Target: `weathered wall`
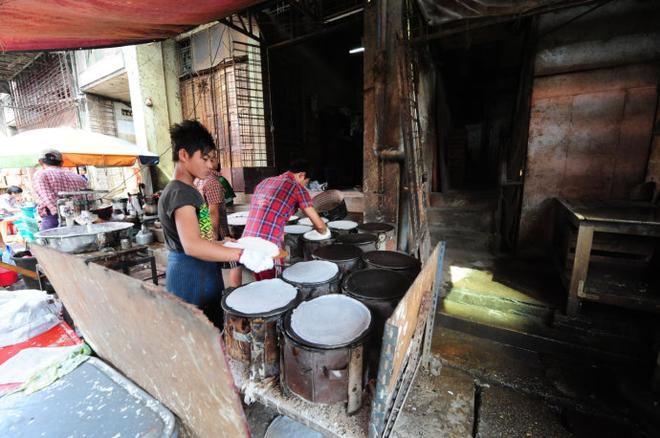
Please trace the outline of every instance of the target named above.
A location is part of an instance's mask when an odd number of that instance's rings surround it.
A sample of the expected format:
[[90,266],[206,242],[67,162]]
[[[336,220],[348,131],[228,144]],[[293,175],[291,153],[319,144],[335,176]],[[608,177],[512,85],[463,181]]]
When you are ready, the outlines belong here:
[[626,199],[631,188],[645,179],[653,124],[655,117],[660,73],[658,43],[660,39],[660,11],[651,1],[628,0],[614,2],[567,25],[558,27],[587,8],[577,8],[543,16],[539,28],[540,37],[537,55],[532,100],[527,159],[518,248],[525,252],[541,251],[550,239],[551,199],[555,197],[570,199]]
[[182,120],[181,106],[178,90],[178,69],[175,43],[171,39],[161,42],[127,47],[123,48],[124,58],[129,79],[129,84],[135,131],[136,142],[138,146],[146,148],[161,155],[154,182],[154,189],[163,188],[172,176],[174,167],[171,159],[169,129],[171,125]]
[[105,134],[105,135],[116,136],[117,132],[114,111],[113,101],[103,97],[91,94],[86,94],[87,114],[89,129],[94,132]]
[[655,182],[657,190],[656,191],[656,196],[660,196],[660,173],[660,97],[659,95],[656,113],[653,136],[651,144],[651,150],[649,156],[649,161],[646,176],[646,180]]

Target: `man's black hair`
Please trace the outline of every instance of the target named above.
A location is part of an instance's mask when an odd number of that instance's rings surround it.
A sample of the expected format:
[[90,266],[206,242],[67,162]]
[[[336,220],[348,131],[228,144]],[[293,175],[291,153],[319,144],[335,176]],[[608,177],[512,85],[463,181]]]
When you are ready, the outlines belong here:
[[183,149],[191,156],[197,151],[201,151],[203,155],[208,153],[215,149],[214,139],[210,133],[200,122],[192,120],[186,120],[178,124],[173,125],[170,129],[170,134],[172,142],[172,158],[174,162],[178,162],[179,158],[179,151]]
[[11,185],[13,186],[9,186],[6,190],[6,193],[11,195],[14,194],[19,194],[23,192],[22,188],[18,187],[19,186]]
[[288,167],[288,170],[294,173],[305,172],[310,173],[311,169],[310,162],[306,159],[302,158],[298,158],[291,161]]

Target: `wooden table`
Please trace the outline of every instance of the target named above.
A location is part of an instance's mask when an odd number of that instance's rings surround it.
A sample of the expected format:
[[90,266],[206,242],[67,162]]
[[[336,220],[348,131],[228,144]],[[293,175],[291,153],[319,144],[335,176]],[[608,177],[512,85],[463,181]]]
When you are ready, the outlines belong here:
[[[566,311],[568,315],[575,315],[579,308],[580,300],[590,300],[630,308],[660,312],[660,296],[645,290],[634,291],[634,286],[627,289],[623,282],[614,286],[622,286],[618,292],[607,291],[607,287],[587,288],[587,276],[592,255],[592,247],[594,240],[594,233],[609,233],[613,235],[643,236],[652,246],[654,238],[660,237],[660,210],[657,206],[647,203],[623,201],[601,201],[577,202],[558,199],[559,212],[556,230],[565,235],[566,226],[577,229],[577,239],[574,256],[568,279],[568,301]],[[565,254],[570,253],[570,243],[562,249]],[[566,261],[570,262],[568,259],[559,265],[563,272]]]

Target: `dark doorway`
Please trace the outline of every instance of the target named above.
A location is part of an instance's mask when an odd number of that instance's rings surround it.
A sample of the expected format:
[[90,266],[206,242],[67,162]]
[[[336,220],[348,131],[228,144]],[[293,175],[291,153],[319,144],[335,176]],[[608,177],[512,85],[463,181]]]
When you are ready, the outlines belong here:
[[523,61],[524,27],[519,23],[509,23],[476,32],[469,32],[447,38],[435,46],[435,57],[441,75],[439,97],[440,105],[447,113],[442,120],[440,146],[440,173],[444,168],[444,177],[436,183],[436,190],[444,192],[455,190],[488,190],[498,188],[498,164],[506,159],[507,147],[511,142],[516,102],[519,91],[520,74]]
[[351,23],[306,39],[300,42],[269,49],[269,54],[275,153],[275,162],[279,170],[284,170],[292,158],[304,157],[311,161],[313,166],[312,178],[327,183],[330,188],[349,189],[362,185],[362,158],[363,138],[362,118],[363,96],[363,61],[361,53],[348,53],[353,49],[361,46],[362,28],[360,20],[352,20]]
[[502,231],[503,223],[512,224],[511,216],[519,214],[518,205],[502,203],[502,190],[508,180],[507,169],[517,155],[515,147],[522,142],[515,140],[517,123],[527,124],[527,120],[516,116],[521,95],[528,92],[520,86],[528,53],[526,47],[530,23],[527,19],[449,36],[435,42],[432,48],[438,73],[437,102],[438,147],[434,171],[433,188],[436,194],[437,217],[443,220],[435,225],[441,232],[476,238],[479,244],[477,249],[490,251],[509,250],[512,246],[501,236],[510,234]]

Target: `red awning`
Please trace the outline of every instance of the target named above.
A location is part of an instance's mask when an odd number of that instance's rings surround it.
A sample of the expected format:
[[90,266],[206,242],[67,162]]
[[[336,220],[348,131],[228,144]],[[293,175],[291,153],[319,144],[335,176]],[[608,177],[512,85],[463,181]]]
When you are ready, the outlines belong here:
[[259,2],[255,0],[73,0],[9,0],[0,2],[0,51],[18,51],[83,48],[134,44],[168,38],[194,27],[226,16]]

